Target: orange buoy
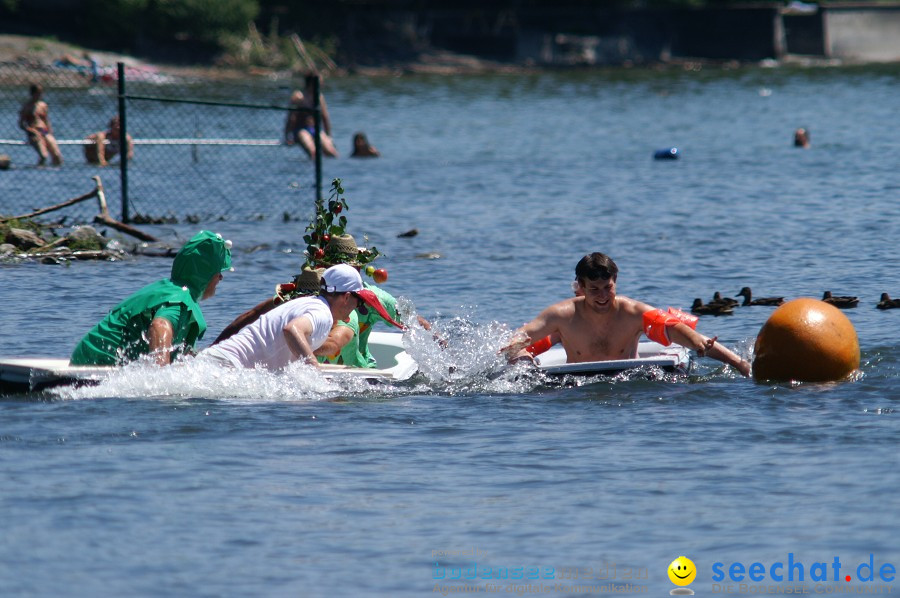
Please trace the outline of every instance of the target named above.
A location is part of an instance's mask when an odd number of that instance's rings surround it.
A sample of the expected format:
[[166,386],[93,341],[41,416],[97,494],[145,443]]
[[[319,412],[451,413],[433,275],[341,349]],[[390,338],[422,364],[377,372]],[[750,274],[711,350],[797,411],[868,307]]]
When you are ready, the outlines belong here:
[[855,329],[850,321],[839,309],[820,300],[809,298],[800,298],[792,300],[777,308],[763,326],[756,340],[752,373],[755,380],[820,382],[841,380],[858,368],[860,359],[859,343]]

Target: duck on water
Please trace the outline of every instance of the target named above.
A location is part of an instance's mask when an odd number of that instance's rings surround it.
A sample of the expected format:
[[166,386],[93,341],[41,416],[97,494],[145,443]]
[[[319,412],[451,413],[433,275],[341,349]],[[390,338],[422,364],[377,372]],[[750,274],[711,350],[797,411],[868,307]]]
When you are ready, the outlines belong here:
[[745,285],[737,295],[737,296],[745,298],[741,306],[753,306],[757,305],[774,306],[778,306],[784,303],[784,297],[766,297],[753,299],[751,288]]
[[841,309],[853,308],[857,307],[859,301],[858,297],[852,296],[834,296],[831,291],[824,291],[822,302],[823,301]]

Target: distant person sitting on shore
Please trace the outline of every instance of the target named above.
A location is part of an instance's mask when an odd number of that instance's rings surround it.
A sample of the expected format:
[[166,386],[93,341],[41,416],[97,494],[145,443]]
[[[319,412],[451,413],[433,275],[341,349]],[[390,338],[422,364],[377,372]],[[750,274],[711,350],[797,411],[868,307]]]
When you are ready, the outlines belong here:
[[[306,78],[304,91],[293,91],[290,100],[290,110],[287,116],[284,129],[284,140],[287,145],[299,144],[310,157],[315,159],[315,118],[312,112],[314,95],[313,90],[315,75],[309,74]],[[319,106],[321,113],[321,128],[319,137],[324,156],[337,157],[338,153],[332,138],[330,118],[324,96],[320,92],[319,97]]]
[[62,157],[50,123],[48,104],[42,100],[43,89],[41,85],[36,83],[31,85],[29,89],[30,97],[21,107],[19,115],[19,127],[26,132],[28,142],[39,154],[38,166],[45,165],[49,153],[53,165],[58,166],[62,164]]
[[380,152],[368,142],[366,135],[362,132],[357,132],[353,138],[353,150],[351,156],[359,158],[366,157],[380,157]]
[[810,136],[808,130],[804,128],[799,128],[795,130],[794,139],[794,146],[799,147],[806,149],[810,148]]
[[89,76],[92,83],[96,83],[99,79],[99,63],[87,52],[83,52],[81,60],[71,54],[65,54],[55,61],[53,65],[64,67],[73,68],[78,70]]
[[[118,116],[113,116],[109,122],[108,130],[94,133],[87,137],[86,141],[91,142],[84,145],[84,153],[87,163],[105,166],[117,155],[122,151],[120,121]],[[125,144],[125,153],[127,161],[133,159],[133,138],[127,134]]]

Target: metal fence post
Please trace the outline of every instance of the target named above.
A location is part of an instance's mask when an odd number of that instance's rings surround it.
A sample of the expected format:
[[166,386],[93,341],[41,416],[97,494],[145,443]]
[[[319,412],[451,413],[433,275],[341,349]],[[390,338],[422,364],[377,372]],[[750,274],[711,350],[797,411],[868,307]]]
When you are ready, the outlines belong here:
[[313,95],[314,121],[315,137],[314,141],[315,145],[315,161],[316,193],[316,201],[322,200],[322,150],[320,137],[322,124],[322,118],[320,106],[320,80],[317,74],[313,80]]
[[124,62],[117,62],[118,88],[118,107],[120,126],[120,161],[121,211],[121,221],[125,223],[129,223],[128,180],[128,139],[126,115],[125,83]]

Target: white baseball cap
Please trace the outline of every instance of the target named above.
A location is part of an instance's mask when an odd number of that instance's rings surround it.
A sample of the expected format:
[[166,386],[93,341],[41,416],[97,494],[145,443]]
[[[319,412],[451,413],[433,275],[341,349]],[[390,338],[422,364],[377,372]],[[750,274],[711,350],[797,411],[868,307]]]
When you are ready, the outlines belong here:
[[[374,292],[364,288],[360,274],[354,267],[346,264],[340,264],[329,268],[322,274],[321,287],[327,293],[341,293],[352,292],[369,307],[373,308],[380,317],[390,324],[402,329],[404,325],[396,321],[390,316]],[[358,310],[361,315],[366,315],[362,305]]]
[[324,291],[331,293],[356,292],[364,289],[360,273],[353,267],[346,264],[339,264],[326,269],[322,276],[321,286]]

